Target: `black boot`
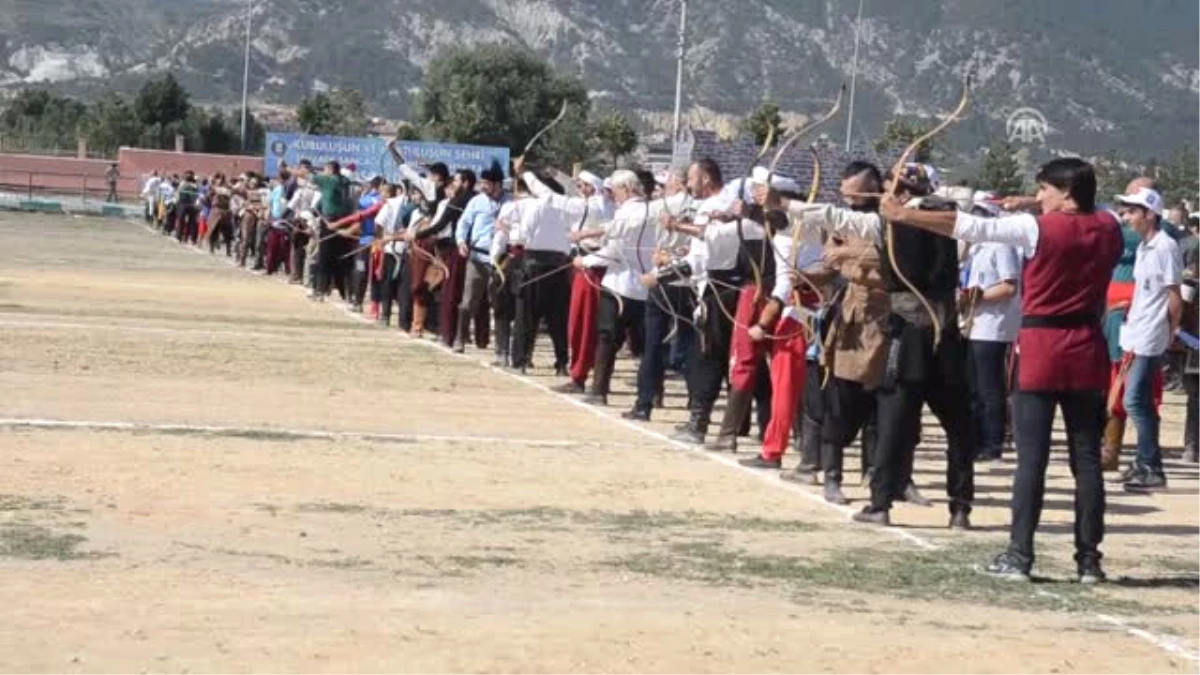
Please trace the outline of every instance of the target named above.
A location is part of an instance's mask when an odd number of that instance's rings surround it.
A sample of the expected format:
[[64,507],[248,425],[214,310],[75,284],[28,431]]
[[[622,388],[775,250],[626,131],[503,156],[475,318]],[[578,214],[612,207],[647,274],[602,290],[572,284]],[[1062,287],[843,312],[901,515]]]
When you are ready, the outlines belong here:
[[822,423],[803,417],[799,444],[800,462],[792,471],[781,474],[782,479],[806,485],[817,485],[817,474],[820,463],[820,450],[823,436],[822,431]]
[[703,444],[705,435],[710,422],[711,408],[696,401],[689,409],[689,419],[682,430],[671,436],[674,441],[699,445]]
[[607,397],[615,364],[615,345],[603,341],[597,346],[596,359],[594,369],[594,374],[591,392],[584,398],[585,402],[596,405],[607,405]]
[[714,451],[722,451],[737,452],[737,438],[743,426],[749,419],[750,406],[753,402],[753,392],[731,389],[728,395],[726,406],[718,436],[708,449]]

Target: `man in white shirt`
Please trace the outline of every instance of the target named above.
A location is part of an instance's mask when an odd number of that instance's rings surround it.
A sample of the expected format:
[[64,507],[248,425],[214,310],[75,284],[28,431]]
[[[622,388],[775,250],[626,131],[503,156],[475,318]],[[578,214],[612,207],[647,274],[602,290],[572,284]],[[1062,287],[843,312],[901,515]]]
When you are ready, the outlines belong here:
[[592,389],[584,401],[596,405],[606,405],[620,337],[631,331],[640,331],[648,291],[641,281],[641,275],[652,266],[655,230],[650,223],[650,214],[643,184],[634,172],[620,169],[612,175],[614,201],[619,205],[613,221],[607,228],[599,249],[589,255],[575,259],[576,268],[582,269],[607,264],[607,271],[601,283],[602,289],[596,320],[598,331],[595,371]]
[[[966,265],[967,278],[963,295],[961,316],[965,317],[964,332],[968,338],[968,366],[972,414],[977,440],[976,461],[997,461],[1002,454],[1006,413],[1006,367],[1008,350],[1017,337],[1021,322],[1020,299],[1018,289],[1021,266],[1017,248],[1008,245],[993,243],[970,244]],[[981,202],[972,207],[973,212],[986,217],[999,217],[999,209],[990,203]]]
[[1120,216],[1143,238],[1137,250],[1134,272],[1135,292],[1120,337],[1120,343],[1128,363],[1123,404],[1137,431],[1137,458],[1122,477],[1127,491],[1161,490],[1166,487],[1159,436],[1160,420],[1152,399],[1153,376],[1161,366],[1161,360],[1179,327],[1182,316],[1182,298],[1180,292],[1182,277],[1182,260],[1177,244],[1160,226],[1163,203],[1161,195],[1152,189],[1143,187],[1130,194],[1117,197]]
[[145,204],[145,222],[152,223],[159,192],[159,187],[162,182],[156,169],[145,181],[141,194]]
[[[577,221],[569,218],[567,210],[555,207],[552,202],[561,196],[556,190],[542,196],[529,195],[523,199],[515,220],[511,224],[511,244],[519,254],[519,258],[509,264],[510,275],[514,277],[515,308],[511,366],[523,370],[530,366],[538,327],[545,318],[554,351],[556,376],[568,375],[568,313],[570,301],[570,253],[572,246],[569,236],[570,227]],[[528,189],[528,183],[521,177],[514,182],[522,192]]]

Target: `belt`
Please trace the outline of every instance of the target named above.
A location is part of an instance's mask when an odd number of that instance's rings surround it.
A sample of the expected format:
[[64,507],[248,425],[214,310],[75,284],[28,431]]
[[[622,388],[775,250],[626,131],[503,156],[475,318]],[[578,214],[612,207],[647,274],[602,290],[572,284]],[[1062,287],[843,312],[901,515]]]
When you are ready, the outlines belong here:
[[1092,313],[1075,313],[1071,314],[1051,315],[1022,315],[1021,328],[1036,328],[1067,329],[1100,325],[1100,319]]

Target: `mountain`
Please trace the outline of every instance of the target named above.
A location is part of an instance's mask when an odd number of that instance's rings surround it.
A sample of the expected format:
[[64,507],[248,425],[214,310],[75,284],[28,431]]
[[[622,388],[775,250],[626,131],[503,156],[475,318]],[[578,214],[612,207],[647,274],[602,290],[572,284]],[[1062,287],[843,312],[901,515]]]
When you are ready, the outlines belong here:
[[[597,104],[635,110],[662,129],[673,106],[678,0],[444,0],[420,3],[401,0],[5,0],[13,8],[0,14],[0,85],[10,89],[45,82],[70,93],[93,95],[109,87],[134,91],[149,74],[172,70],[200,101],[225,104],[240,102],[247,7],[252,20],[251,99],[258,103],[293,103],[314,90],[339,86],[360,88],[379,114],[407,118],[425,63],[442,50],[461,43],[515,41],[528,45],[564,71],[581,75]],[[1008,0],[866,0],[855,101],[855,141],[869,140],[895,115],[930,116],[954,106],[965,73],[974,73],[971,115],[946,136],[959,151],[973,151],[1004,132],[1007,115],[1024,106],[1041,111],[1052,128],[1046,142],[1055,149],[1089,153],[1114,149],[1134,157],[1162,156],[1197,138],[1200,74],[1197,51],[1200,4],[1193,0]],[[807,115],[827,107],[852,70],[857,3],[852,0],[689,0],[689,55],[685,75],[685,105],[694,120],[745,115],[767,96],[788,111]],[[845,115],[827,131],[836,140],[845,134]]]

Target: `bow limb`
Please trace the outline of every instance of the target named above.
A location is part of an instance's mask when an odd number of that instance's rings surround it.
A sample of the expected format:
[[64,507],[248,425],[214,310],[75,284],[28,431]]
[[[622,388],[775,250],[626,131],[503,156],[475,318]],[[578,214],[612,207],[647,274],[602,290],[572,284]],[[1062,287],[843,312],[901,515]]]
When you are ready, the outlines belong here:
[[540,138],[562,121],[566,114],[568,107],[568,101],[564,99],[560,110],[556,117],[546,126],[537,132],[529,141],[524,148],[521,154],[517,159],[523,161],[525,156],[528,152],[536,143]]
[[[930,130],[913,141],[904,151],[893,168],[891,177],[892,183],[889,193],[895,198],[899,185],[898,177],[905,166],[920,146],[947,128],[961,117],[968,106],[971,82],[971,76],[969,71],[964,80],[961,96],[957,105],[944,120]],[[892,223],[884,221],[885,231],[886,251],[892,269],[903,284],[916,296],[930,316],[933,329],[933,344],[935,351],[940,344],[943,328],[935,310],[929,300],[904,274],[897,263],[894,244],[894,227]]]

